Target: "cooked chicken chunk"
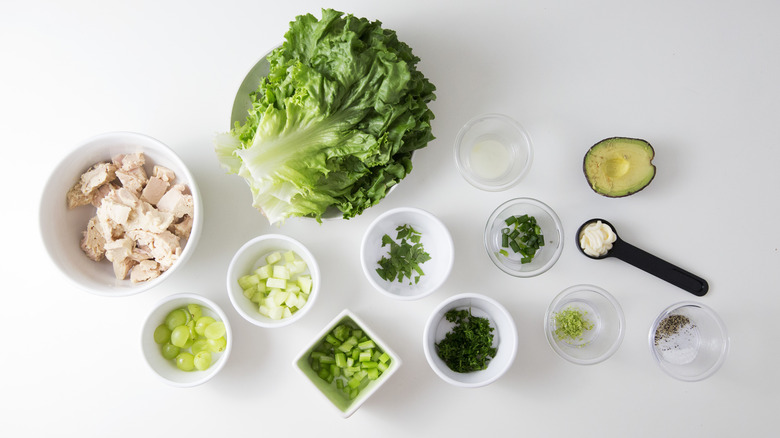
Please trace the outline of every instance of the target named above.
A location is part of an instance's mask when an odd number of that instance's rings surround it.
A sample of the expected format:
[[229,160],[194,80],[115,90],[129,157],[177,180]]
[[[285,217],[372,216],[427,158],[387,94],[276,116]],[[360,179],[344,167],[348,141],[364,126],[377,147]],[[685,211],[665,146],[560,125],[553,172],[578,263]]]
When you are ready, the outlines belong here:
[[113,164],[101,162],[94,165],[87,170],[67,193],[66,198],[69,208],[74,208],[78,206],[86,205],[90,203],[95,192],[98,188],[112,181],[116,178],[116,168]]
[[161,273],[160,266],[155,261],[149,260],[144,260],[134,266],[130,274],[130,278],[133,283],[143,282],[158,277]]
[[97,216],[93,216],[89,221],[86,230],[82,232],[83,236],[81,243],[81,249],[84,251],[88,258],[94,261],[100,261],[103,259],[105,252],[104,246],[106,242],[100,229]]

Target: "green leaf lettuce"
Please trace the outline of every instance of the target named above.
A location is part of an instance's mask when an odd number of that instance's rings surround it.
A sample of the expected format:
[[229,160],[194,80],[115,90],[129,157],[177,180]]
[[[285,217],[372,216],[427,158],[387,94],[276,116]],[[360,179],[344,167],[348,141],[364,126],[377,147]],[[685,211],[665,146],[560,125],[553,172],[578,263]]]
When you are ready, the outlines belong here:
[[215,141],[217,157],[224,168],[245,178],[253,194],[253,204],[273,224],[298,215],[319,219],[328,208],[336,207],[346,219],[358,215],[384,198],[388,190],[412,171],[411,152],[426,146],[433,137],[430,122],[434,117],[427,104],[435,99],[435,87],[415,68],[419,60],[408,45],[398,40],[394,31],[382,28],[380,23],[325,8],[319,20],[309,14],[297,17],[286,34],[284,43],[267,56],[271,69],[251,97],[252,105],[244,124],[239,123],[228,133],[218,135]]

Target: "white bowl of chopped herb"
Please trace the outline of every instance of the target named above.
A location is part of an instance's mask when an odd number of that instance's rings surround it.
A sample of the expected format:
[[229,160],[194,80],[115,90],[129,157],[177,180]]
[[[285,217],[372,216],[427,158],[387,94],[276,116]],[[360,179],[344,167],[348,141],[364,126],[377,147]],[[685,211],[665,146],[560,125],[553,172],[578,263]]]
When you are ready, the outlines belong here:
[[487,222],[484,234],[484,244],[489,257],[497,267],[506,273],[518,277],[533,277],[548,271],[558,260],[562,252],[564,239],[561,221],[553,209],[541,201],[531,198],[516,198],[503,203],[492,213]]
[[368,228],[362,240],[360,257],[364,274],[373,287],[385,295],[399,300],[415,300],[430,295],[442,285],[450,274],[454,259],[454,247],[452,238],[445,224],[429,212],[417,208],[403,207],[388,211],[376,218]]
[[625,331],[625,319],[620,305],[610,293],[597,286],[584,284],[570,287],[558,294],[549,305],[544,322],[546,337],[553,350],[563,358],[576,364],[587,365],[599,363],[611,357],[621,345]]
[[465,293],[450,297],[441,303],[431,314],[426,324],[423,336],[424,353],[429,364],[435,373],[446,382],[459,387],[480,387],[492,383],[506,373],[513,363],[517,353],[517,330],[513,318],[506,308],[495,300],[483,295],[471,293]]
[[726,358],[729,346],[729,339],[725,325],[716,312],[707,306],[696,302],[687,301],[672,305],[666,309],[656,318],[651,327],[648,340],[652,354],[661,369],[670,376],[683,381],[700,381],[714,374],[722,365]]

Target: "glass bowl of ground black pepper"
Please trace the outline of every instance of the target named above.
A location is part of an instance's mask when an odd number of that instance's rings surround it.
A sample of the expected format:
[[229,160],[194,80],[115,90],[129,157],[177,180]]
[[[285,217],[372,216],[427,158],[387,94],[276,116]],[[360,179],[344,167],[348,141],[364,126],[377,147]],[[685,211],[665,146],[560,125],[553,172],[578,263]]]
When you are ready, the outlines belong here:
[[443,301],[431,314],[424,329],[423,340],[424,353],[431,368],[441,379],[450,384],[461,387],[478,387],[485,386],[495,381],[506,373],[513,363],[517,353],[517,330],[513,318],[506,308],[495,300],[483,295],[472,293],[463,293],[451,297]]
[[700,303],[686,301],[671,306],[663,311],[652,324],[649,334],[649,344],[653,357],[663,371],[674,378],[684,381],[700,381],[714,374],[721,366],[726,358],[729,346],[729,339],[725,325],[715,311]]
[[602,288],[592,285],[585,284],[570,287],[558,294],[549,305],[544,322],[546,336],[550,345],[557,354],[574,364],[587,365],[599,363],[609,358],[617,351],[623,340],[625,329],[625,319],[620,305],[612,295]]

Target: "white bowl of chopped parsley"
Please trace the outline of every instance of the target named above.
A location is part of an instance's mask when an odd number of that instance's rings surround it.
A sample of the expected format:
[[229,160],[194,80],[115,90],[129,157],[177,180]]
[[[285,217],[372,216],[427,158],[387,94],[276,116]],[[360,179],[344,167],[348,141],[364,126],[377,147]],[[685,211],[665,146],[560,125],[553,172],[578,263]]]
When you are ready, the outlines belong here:
[[399,300],[415,300],[430,295],[442,285],[450,274],[454,259],[454,247],[452,238],[446,226],[431,213],[417,208],[402,207],[388,211],[376,218],[368,228],[363,238],[361,246],[361,263],[365,275],[373,287],[385,295]]
[[483,295],[471,293],[454,295],[442,302],[431,314],[426,324],[423,336],[423,345],[426,358],[433,371],[446,382],[459,387],[480,387],[492,383],[506,373],[513,363],[517,353],[517,330],[513,318],[506,308],[495,300]]
[[533,277],[548,271],[557,261],[561,255],[564,241],[562,223],[553,209],[541,201],[531,198],[516,198],[503,203],[492,213],[487,222],[484,234],[484,244],[489,257],[494,264],[505,273],[518,277]]

